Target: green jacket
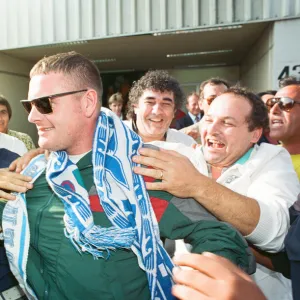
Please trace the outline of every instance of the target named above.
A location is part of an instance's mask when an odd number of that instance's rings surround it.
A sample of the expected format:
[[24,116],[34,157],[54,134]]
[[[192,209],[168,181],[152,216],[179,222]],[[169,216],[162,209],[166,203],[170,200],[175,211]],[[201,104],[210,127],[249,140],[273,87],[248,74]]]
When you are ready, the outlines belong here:
[[[111,251],[109,258],[95,260],[91,255],[78,252],[64,234],[64,225],[63,221],[64,209],[62,202],[53,192],[48,185],[44,173],[36,181],[33,189],[27,192],[27,204],[30,232],[30,246],[27,267],[28,282],[35,292],[39,299],[115,299],[119,300],[126,299],[150,299],[147,278],[145,272],[139,267],[136,255],[130,250],[121,250]],[[184,239],[193,246],[193,252],[200,253],[208,251],[227,257],[236,264],[245,269],[249,269],[250,259],[247,245],[239,233],[226,224],[215,220],[206,213],[193,199],[180,200],[165,192],[156,192],[150,191],[152,205],[159,223],[160,233],[163,238],[176,239]],[[79,169],[89,196],[95,223],[105,227],[112,226],[100,204],[93,181],[93,176],[90,152],[77,163]],[[184,201],[190,204],[183,208],[183,213],[179,209],[179,205],[183,206]],[[2,219],[3,203],[0,207],[0,215]],[[195,211],[195,207],[200,207],[199,214]],[[189,215],[192,209],[194,214]]]

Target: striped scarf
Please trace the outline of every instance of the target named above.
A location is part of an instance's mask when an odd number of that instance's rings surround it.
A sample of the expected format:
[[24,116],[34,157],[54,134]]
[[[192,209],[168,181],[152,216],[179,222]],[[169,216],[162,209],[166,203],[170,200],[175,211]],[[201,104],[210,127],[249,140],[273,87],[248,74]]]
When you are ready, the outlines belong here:
[[[46,167],[46,178],[51,188],[64,204],[65,213],[64,217],[65,235],[79,252],[87,252],[95,258],[104,258],[109,259],[109,251],[121,248],[130,248],[137,255],[139,266],[146,272],[152,299],[173,299],[171,292],[172,281],[171,276],[173,265],[160,240],[158,225],[142,177],[132,172],[132,168],[136,165],[131,158],[138,154],[138,150],[142,145],[140,137],[124,125],[118,117],[107,109],[102,109],[98,120],[93,143],[93,159],[94,181],[101,204],[113,227],[105,228],[94,224],[93,217],[89,204],[88,194],[85,189],[77,166],[70,161],[65,151],[52,152],[47,164],[44,155],[38,156],[32,160],[23,173],[33,177],[33,181],[39,177]],[[3,214],[3,228],[5,245],[11,269],[29,299],[37,299],[34,293],[27,283],[26,267],[28,256],[30,238],[25,194],[19,193],[16,201],[9,201],[5,207]]]

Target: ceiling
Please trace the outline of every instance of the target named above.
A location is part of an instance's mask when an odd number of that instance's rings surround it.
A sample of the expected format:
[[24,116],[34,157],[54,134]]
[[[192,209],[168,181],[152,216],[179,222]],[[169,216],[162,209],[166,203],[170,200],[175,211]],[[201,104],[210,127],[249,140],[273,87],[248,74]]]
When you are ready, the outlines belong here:
[[[44,56],[74,50],[94,60],[112,58],[117,60],[113,62],[97,63],[101,72],[108,72],[126,70],[168,69],[177,68],[200,67],[207,67],[212,65],[235,65],[239,64],[268,25],[270,23],[266,22],[264,23],[255,23],[244,25],[239,29],[199,32],[184,34],[172,34],[157,36],[151,34],[93,40],[82,44],[65,46],[53,45],[24,48],[2,51],[5,54],[30,61],[34,63]],[[228,53],[209,54],[185,57],[167,58],[166,54],[172,54],[192,52],[214,51],[217,50],[233,50]]]

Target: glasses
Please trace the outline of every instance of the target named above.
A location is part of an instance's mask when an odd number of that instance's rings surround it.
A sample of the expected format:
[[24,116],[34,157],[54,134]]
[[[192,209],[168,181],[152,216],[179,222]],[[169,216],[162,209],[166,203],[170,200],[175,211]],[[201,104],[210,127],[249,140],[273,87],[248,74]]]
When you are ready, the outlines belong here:
[[206,98],[203,99],[206,100],[208,104],[208,105],[212,105],[211,104],[213,101],[217,96],[218,95],[213,95],[209,96]]
[[89,89],[84,89],[82,90],[74,91],[56,94],[39,98],[31,100],[22,100],[20,101],[27,112],[28,114],[31,112],[32,106],[35,106],[38,111],[42,114],[51,114],[53,111],[52,107],[51,102],[50,100],[58,97],[61,97],[74,94],[76,93],[83,92],[87,91]]
[[269,112],[273,106],[277,103],[280,109],[284,111],[288,112],[293,108],[295,104],[300,104],[300,102],[294,100],[288,97],[275,97],[267,100],[266,105]]

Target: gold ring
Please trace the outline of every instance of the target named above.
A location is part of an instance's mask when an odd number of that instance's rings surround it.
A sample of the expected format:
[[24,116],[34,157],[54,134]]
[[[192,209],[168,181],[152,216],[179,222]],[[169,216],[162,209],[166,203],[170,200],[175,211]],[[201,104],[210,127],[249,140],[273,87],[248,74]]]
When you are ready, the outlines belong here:
[[161,169],[160,173],[161,172],[160,176],[160,180],[163,180],[163,171]]

